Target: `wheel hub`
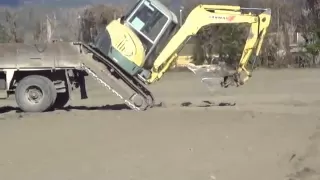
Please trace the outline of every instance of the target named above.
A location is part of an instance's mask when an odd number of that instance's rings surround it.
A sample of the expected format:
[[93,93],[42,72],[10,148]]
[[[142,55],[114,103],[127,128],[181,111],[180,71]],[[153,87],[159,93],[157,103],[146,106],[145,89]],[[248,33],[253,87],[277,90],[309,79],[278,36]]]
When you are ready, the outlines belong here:
[[26,89],[25,95],[29,102],[35,104],[39,103],[41,100],[43,96],[43,92],[42,91],[39,87],[35,86],[30,86],[30,87]]
[[135,106],[140,107],[144,104],[144,100],[143,97],[139,96],[141,95],[136,94],[130,99],[132,99],[135,105]]

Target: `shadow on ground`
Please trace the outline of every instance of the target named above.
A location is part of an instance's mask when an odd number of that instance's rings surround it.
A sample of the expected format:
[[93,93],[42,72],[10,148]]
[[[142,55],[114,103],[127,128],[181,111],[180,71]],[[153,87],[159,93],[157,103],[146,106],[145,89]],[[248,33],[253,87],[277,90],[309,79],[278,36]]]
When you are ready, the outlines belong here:
[[[62,108],[58,108],[53,110],[49,110],[48,112],[52,112],[56,110],[62,110],[66,111],[79,110],[87,111],[94,110],[131,110],[129,107],[124,104],[117,104],[113,105],[97,106],[86,107],[88,106],[69,106]],[[22,113],[21,109],[17,107],[7,106],[3,106],[5,107],[0,107],[0,114],[3,114],[11,112]]]
[[[181,107],[197,107],[201,108],[216,107],[231,106],[235,106],[236,104],[237,103],[233,103],[223,102],[217,103],[210,101],[206,101],[208,100],[204,101],[203,101],[200,103],[184,102],[179,105]],[[160,103],[154,106],[160,108],[162,107],[163,108],[169,107],[163,102]]]
[[181,107],[209,107],[222,106],[220,107],[225,106],[234,106],[237,104],[235,103],[229,103],[223,102],[217,103],[209,101],[202,101],[202,103],[196,104],[194,104],[190,102],[185,102],[181,104]]
[[95,110],[131,110],[127,105],[123,104],[117,104],[113,105],[97,106],[90,106],[92,107],[84,106],[68,106],[64,108],[58,109],[56,110],[63,110],[67,111],[76,110],[82,110],[86,111]]
[[[48,112],[52,112],[56,110],[62,110],[67,111],[78,110],[83,111],[110,110],[116,111],[125,110],[132,110],[127,105],[123,104],[115,104],[115,105],[95,106],[87,107],[89,106],[69,106],[62,108],[57,108],[53,110],[49,110]],[[203,107],[203,108],[219,106],[234,106],[237,104],[235,103],[216,103],[208,101],[203,101],[203,102],[199,104],[195,104],[191,102],[185,102],[181,103],[180,107]],[[3,114],[11,112],[21,113],[22,112],[20,108],[16,107],[8,106],[3,106],[5,107],[0,107],[0,114]],[[165,103],[161,102],[161,103],[155,105],[154,108],[164,108],[166,107]]]
[[5,107],[0,107],[0,114],[2,114],[14,111],[18,113],[23,112],[19,109],[21,108],[9,106],[3,106]]

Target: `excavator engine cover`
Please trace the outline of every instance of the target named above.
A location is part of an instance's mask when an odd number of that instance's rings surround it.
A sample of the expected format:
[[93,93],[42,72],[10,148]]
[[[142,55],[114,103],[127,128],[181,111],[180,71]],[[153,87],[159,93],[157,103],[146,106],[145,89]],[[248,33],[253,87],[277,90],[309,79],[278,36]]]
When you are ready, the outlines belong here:
[[[126,52],[124,51],[129,49],[129,50],[133,49],[137,47],[139,48],[137,40],[134,41],[127,37],[128,36],[128,32],[124,31],[126,30],[120,32],[116,31],[117,28],[121,28],[125,29],[125,26],[116,21],[114,21],[109,24],[105,30],[100,32],[97,36],[94,41],[91,45],[93,47],[97,50],[108,60],[112,61],[120,66],[124,70],[128,73],[133,76],[133,75],[137,74],[137,72],[141,71],[142,68],[134,62],[133,61],[137,54],[133,53],[129,53],[131,58],[126,57]],[[118,43],[115,42],[120,41],[127,42],[123,45],[125,46],[124,50],[119,50]],[[126,37],[126,39],[120,38],[124,36]],[[136,46],[134,46],[131,44],[135,44]],[[131,50],[134,51],[136,50]]]
[[110,52],[111,45],[111,41],[110,34],[109,35],[108,31],[101,31],[95,39],[93,44],[92,42],[93,47],[94,47],[100,51],[105,57],[109,57],[108,56]]

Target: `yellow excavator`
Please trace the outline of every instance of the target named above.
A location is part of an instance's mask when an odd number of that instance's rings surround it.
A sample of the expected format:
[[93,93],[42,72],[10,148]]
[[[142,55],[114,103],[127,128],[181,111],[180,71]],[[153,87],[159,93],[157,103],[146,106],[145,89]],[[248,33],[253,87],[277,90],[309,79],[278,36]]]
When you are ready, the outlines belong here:
[[136,93],[128,97],[126,102],[134,102],[130,106],[139,109],[136,103],[137,99],[141,99],[141,103],[146,105],[138,105],[144,109],[153,106],[153,100],[152,93],[148,91],[145,85],[151,84],[161,79],[162,75],[167,71],[189,39],[196,34],[202,28],[209,25],[222,24],[233,24],[246,23],[251,25],[250,31],[238,66],[233,74],[225,75],[222,78],[221,85],[226,87],[232,84],[241,85],[245,83],[251,75],[246,66],[251,58],[259,55],[266,32],[271,20],[271,9],[267,8],[243,8],[239,6],[221,5],[207,5],[201,4],[195,7],[188,15],[184,23],[180,26],[176,15],[165,6],[159,0],[139,0],[128,13],[120,18],[109,23],[104,31],[98,34],[94,42],[89,45],[83,45],[100,61],[107,65],[114,76],[123,81]]
[[[255,49],[255,56],[258,56],[268,27],[271,19],[271,10],[259,8],[242,8],[239,6],[217,5],[205,5],[201,4],[195,7],[190,13],[181,27],[179,26],[177,18],[175,14],[157,0],[140,0],[126,15],[117,20],[115,20],[108,24],[105,31],[98,36],[95,46],[99,48],[102,53],[109,57],[122,67],[126,72],[133,76],[137,76],[143,81],[147,83],[152,83],[160,79],[167,70],[187,41],[202,28],[207,25],[220,24],[228,24],[247,23],[251,24],[250,32],[242,54],[237,72],[245,71],[249,77],[250,74],[245,67]],[[248,13],[242,13],[245,11],[252,11]],[[248,79],[247,77],[242,81],[244,82]]]

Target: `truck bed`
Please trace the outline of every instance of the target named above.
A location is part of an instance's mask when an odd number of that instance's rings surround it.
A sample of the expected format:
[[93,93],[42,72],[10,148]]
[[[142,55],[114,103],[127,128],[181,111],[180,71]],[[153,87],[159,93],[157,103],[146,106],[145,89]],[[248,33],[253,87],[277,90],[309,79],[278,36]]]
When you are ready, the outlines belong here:
[[37,44],[11,43],[0,44],[0,69],[40,69],[47,68],[53,69],[68,68],[80,68],[81,62],[87,60],[88,56],[81,53],[78,45],[75,45],[71,42],[53,42],[55,43]]

